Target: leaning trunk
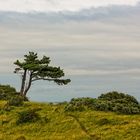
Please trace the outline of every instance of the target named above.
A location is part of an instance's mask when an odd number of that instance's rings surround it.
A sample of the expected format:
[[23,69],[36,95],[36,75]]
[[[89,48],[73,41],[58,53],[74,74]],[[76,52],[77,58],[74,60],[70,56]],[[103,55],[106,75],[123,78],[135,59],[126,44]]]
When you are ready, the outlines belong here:
[[32,78],[32,74],[30,74],[29,81],[29,82],[23,94],[24,97],[26,97],[26,95],[29,90],[31,86]]
[[24,94],[24,90],[25,86],[26,76],[27,70],[24,70],[24,73],[22,79],[21,87],[20,91],[20,95],[23,96]]

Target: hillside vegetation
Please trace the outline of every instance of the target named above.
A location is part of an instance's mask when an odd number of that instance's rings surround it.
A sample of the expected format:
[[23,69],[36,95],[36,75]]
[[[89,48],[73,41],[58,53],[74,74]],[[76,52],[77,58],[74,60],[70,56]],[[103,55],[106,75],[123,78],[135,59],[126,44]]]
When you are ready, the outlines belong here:
[[[16,92],[13,88],[4,86],[0,86],[0,93],[1,97],[0,102],[0,140],[139,140],[140,138],[140,106],[137,100],[133,97],[122,93],[112,92],[105,94],[103,94],[96,99],[90,98],[81,98],[73,99],[69,102],[55,104],[51,103],[39,103],[24,101]],[[9,90],[13,90],[13,94],[10,94]]]
[[[6,111],[2,109],[6,103],[5,101],[0,101],[0,109],[1,107],[0,116],[0,140],[64,140],[88,140],[92,139],[113,140],[136,140],[140,139],[140,115],[119,115],[114,113],[89,110],[70,112],[65,112],[64,110],[65,104],[60,105],[56,105],[41,103],[26,102],[22,107],[16,107],[12,106],[11,111]],[[29,110],[35,110],[38,115],[38,119],[32,122],[20,123],[18,125],[17,121],[19,116],[19,112],[27,111]]]
[[[20,107],[14,107],[13,105],[10,111],[6,111],[2,109],[6,103],[5,101],[0,101],[0,109],[1,107],[0,116],[0,140],[36,140],[34,139],[43,140],[61,140],[65,139],[70,140],[101,140],[99,139],[106,140],[136,140],[140,139],[140,115],[120,115],[110,112],[105,112],[89,110],[70,112],[65,112],[64,110],[65,104],[60,105],[56,105],[39,103],[28,102],[24,103],[24,105]],[[38,118],[34,121],[22,123],[16,123],[19,118],[19,112],[27,112],[30,110],[34,110],[38,114]]]

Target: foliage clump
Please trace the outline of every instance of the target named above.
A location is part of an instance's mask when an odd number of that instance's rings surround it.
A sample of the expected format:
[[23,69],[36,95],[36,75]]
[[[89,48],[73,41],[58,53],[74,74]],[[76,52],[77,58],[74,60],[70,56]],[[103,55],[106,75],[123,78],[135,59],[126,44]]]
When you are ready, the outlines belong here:
[[19,95],[19,93],[17,93],[15,88],[14,88],[9,85],[0,85],[0,100],[8,100],[15,96]]
[[100,94],[102,95],[97,98],[100,99],[108,101],[110,101],[121,102],[119,103],[123,102],[127,102],[136,104],[140,104],[139,103],[134,97],[127,94],[121,93],[119,93],[115,91],[111,92],[109,92],[105,94]]
[[139,103],[134,97],[127,94],[121,93],[119,93],[115,91],[114,92],[110,92],[105,94],[102,94],[102,95],[98,97],[97,101],[94,107],[96,110],[107,111],[111,111],[123,114],[140,114],[140,105]]
[[23,111],[18,113],[18,117],[17,124],[20,124],[30,122],[35,122],[40,119],[40,117],[38,113],[37,114],[37,110],[33,109],[27,109],[29,110],[25,110]]
[[83,111],[88,108],[93,108],[93,107],[95,103],[95,100],[97,99],[89,98],[90,97],[84,98],[85,97],[81,98],[75,98],[71,99],[71,101],[66,105],[64,110],[67,111]]
[[24,101],[24,97],[23,97],[19,95],[16,95],[18,96],[10,97],[12,98],[8,100],[7,105],[12,106],[22,106]]

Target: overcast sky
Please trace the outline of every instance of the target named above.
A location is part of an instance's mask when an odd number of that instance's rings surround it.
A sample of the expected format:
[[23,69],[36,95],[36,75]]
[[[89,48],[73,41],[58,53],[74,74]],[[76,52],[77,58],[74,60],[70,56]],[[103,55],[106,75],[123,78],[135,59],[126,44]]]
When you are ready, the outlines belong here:
[[63,11],[63,13],[20,13],[0,12],[0,66],[1,64],[0,73],[8,72],[12,72],[13,68],[13,62],[18,58],[22,57],[26,53],[31,50],[39,52],[40,54],[45,53],[50,56],[55,64],[62,66],[66,70],[69,75],[87,75],[114,74],[129,74],[135,77],[137,75],[138,77],[140,70],[140,39],[140,17],[139,19],[140,12],[140,3],[134,6],[130,5],[128,6],[124,5],[118,6],[111,6],[96,8],[90,8],[86,10],[82,10],[78,12],[67,12]]
[[111,5],[116,5],[114,4],[121,5],[134,5],[140,0],[85,0],[87,1],[83,0],[0,0],[0,10],[3,11],[16,11],[21,12],[38,11],[46,12],[49,11],[60,11],[64,10],[75,11],[86,8],[95,7]]
[[[70,78],[72,77],[72,85],[69,90],[63,91],[64,93],[64,97],[68,96],[68,91],[71,92],[69,98],[77,96],[78,97],[90,93],[89,95],[96,93],[94,92],[101,93],[106,91],[117,90],[135,94],[140,99],[139,93],[140,69],[140,4],[138,0],[0,0],[0,83],[14,83],[14,80],[9,74],[14,77],[13,72],[15,68],[13,62],[20,58],[23,59],[23,56],[30,51],[38,52],[39,56],[46,55],[51,58],[51,65],[58,66],[64,69],[66,75]],[[51,96],[55,95],[58,90],[54,90],[54,85],[48,93],[48,86],[41,84],[42,88],[35,89],[32,93],[36,92],[40,97],[42,93],[44,99],[53,99]],[[45,94],[42,92],[43,88],[47,88],[44,91]],[[49,95],[50,93],[50,98],[43,95]],[[81,76],[81,80],[77,78]],[[38,100],[38,95],[36,99]]]

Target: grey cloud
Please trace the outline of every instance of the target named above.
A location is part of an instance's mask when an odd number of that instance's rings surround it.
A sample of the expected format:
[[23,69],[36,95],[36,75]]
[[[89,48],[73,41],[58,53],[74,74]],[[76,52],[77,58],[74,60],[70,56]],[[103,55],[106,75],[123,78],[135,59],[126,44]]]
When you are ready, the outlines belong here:
[[26,13],[8,12],[0,12],[0,23],[10,23],[19,24],[19,23],[23,25],[24,23],[25,25],[27,21],[29,25],[31,23],[38,24],[50,22],[57,23],[67,21],[85,21],[89,20],[98,21],[106,21],[112,19],[116,20],[119,18],[123,18],[125,19],[129,17],[130,18],[139,17],[140,11],[140,5],[139,3],[135,6],[124,6],[126,5],[120,6],[112,6],[95,8],[85,9],[82,10],[77,12],[64,11],[60,12],[47,12],[42,13],[36,12]]
[[[82,10],[77,12],[64,11],[60,12],[47,12],[42,13],[36,12],[26,13],[8,12],[0,12],[0,23],[7,24],[23,24],[21,25],[28,24],[43,24],[48,22],[55,23],[63,22],[68,21],[85,21],[89,20],[98,21],[107,21],[112,19],[116,22],[118,18],[124,18],[121,20],[128,18],[134,18],[139,17],[140,11],[140,5],[139,3],[135,6],[112,6],[95,8],[85,9]],[[140,21],[139,19],[138,22]]]

